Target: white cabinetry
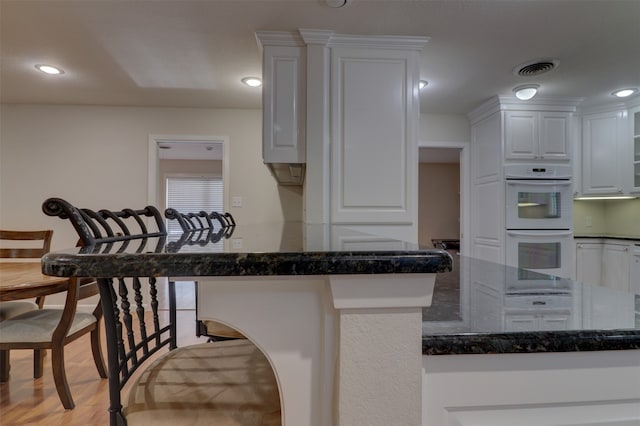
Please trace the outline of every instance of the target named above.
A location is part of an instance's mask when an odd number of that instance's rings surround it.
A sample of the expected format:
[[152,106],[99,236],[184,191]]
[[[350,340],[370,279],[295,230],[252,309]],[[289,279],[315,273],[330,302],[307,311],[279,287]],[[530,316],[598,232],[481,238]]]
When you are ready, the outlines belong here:
[[[541,98],[534,101],[523,102],[514,97],[506,96],[497,96],[484,103],[469,114],[471,126],[470,163],[470,196],[469,209],[475,213],[471,215],[470,234],[468,240],[470,244],[470,256],[484,260],[501,263],[506,262],[505,251],[505,189],[504,168],[506,164],[528,163],[571,163],[572,142],[571,135],[575,133],[573,116],[578,100],[569,98],[547,99]],[[574,264],[571,258],[566,264]]]
[[627,292],[640,288],[640,284],[632,281],[634,262],[633,254],[636,243],[640,245],[640,241],[636,241],[620,239],[594,239],[580,240],[576,244],[576,280],[584,283],[598,285]]
[[640,193],[640,107],[636,107],[630,110],[629,115],[632,121],[632,146],[633,152],[632,163],[632,177],[631,192]]
[[329,30],[300,29],[296,31],[260,31],[255,34],[262,48],[263,60],[263,155],[279,182],[304,184],[304,222],[395,227],[397,237],[409,242],[417,241],[417,145],[420,114],[418,85],[419,79],[420,52],[429,39],[421,36],[366,36],[335,33]]
[[330,43],[330,111],[331,135],[330,154],[331,222],[338,224],[372,224],[409,225],[412,239],[417,235],[417,147],[419,116],[419,107],[417,87],[419,78],[419,52],[426,41],[421,38],[407,38],[400,46],[394,38],[372,38],[365,46],[365,40],[344,36],[331,38]]
[[566,313],[541,313],[515,314],[509,313],[504,315],[505,327],[505,331],[515,331],[564,330],[568,329],[570,314]]
[[617,110],[583,116],[582,173],[582,194],[587,195],[618,195],[625,192],[625,172],[628,162],[626,154],[627,140],[625,129],[627,110]]
[[305,107],[306,81],[305,70],[306,61],[304,45],[301,38],[293,34],[277,32],[258,32],[257,37],[262,46],[263,52],[263,158],[265,163],[305,163]]
[[601,285],[602,253],[603,244],[600,242],[595,242],[585,243],[581,242],[576,244],[576,280],[579,282],[595,285]]
[[571,157],[570,120],[570,113],[560,112],[511,111],[506,111],[505,116],[505,160],[562,160],[569,161]]
[[602,266],[602,282],[603,286],[617,289],[623,291],[630,291],[630,244],[618,244],[606,243],[603,245]]

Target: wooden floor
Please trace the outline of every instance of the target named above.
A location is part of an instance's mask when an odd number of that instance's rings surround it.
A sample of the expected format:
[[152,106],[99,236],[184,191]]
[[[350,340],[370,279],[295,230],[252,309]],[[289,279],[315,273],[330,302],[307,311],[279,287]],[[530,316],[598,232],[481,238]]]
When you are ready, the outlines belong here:
[[[0,426],[17,425],[40,425],[44,426],[81,425],[108,425],[108,381],[99,377],[91,356],[89,334],[68,345],[65,350],[65,363],[68,381],[76,407],[72,410],[65,410],[58,397],[52,377],[50,352],[45,356],[43,377],[33,380],[33,351],[16,350],[10,352],[11,366],[9,382],[0,384]],[[195,309],[182,309],[177,312],[178,318],[178,346],[207,342],[205,337],[195,337]],[[106,346],[102,346],[106,363]],[[184,304],[194,306],[192,300]]]

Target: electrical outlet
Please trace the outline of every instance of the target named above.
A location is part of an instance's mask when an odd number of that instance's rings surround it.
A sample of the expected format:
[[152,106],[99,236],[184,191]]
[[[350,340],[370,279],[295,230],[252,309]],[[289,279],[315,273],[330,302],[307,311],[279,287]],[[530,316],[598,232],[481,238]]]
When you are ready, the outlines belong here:
[[241,249],[243,245],[243,239],[241,238],[233,238],[232,241],[232,248],[235,249]]
[[232,207],[242,207],[242,197],[240,196],[233,196],[231,202]]

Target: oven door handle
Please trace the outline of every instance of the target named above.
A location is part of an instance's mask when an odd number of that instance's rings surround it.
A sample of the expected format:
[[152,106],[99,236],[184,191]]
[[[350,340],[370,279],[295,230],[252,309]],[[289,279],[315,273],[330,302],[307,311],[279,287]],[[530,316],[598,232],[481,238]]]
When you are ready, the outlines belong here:
[[561,237],[570,236],[573,234],[572,231],[553,231],[549,232],[541,231],[517,231],[507,230],[507,234],[513,236],[541,237]]
[[514,185],[537,186],[568,186],[572,184],[571,181],[566,180],[555,182],[545,182],[525,180],[507,180],[507,185]]

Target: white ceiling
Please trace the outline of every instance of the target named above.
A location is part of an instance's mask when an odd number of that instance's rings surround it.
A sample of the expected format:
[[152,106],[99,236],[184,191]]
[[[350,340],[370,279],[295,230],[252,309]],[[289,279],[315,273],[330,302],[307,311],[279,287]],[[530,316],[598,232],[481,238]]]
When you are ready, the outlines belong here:
[[[331,8],[322,0],[75,0],[0,0],[0,102],[7,103],[77,104],[186,107],[261,108],[260,90],[243,86],[240,81],[243,76],[261,76],[261,60],[255,37],[256,30],[295,30],[299,28],[325,29],[347,34],[404,35],[427,36],[431,39],[422,53],[421,77],[431,82],[421,95],[422,113],[465,114],[492,96],[510,94],[515,86],[525,83],[540,83],[540,97],[585,97],[585,104],[612,100],[610,93],[619,87],[640,87],[640,1],[484,0],[350,0],[343,8]],[[538,77],[518,77],[511,72],[518,64],[541,58],[559,59],[559,68]],[[51,78],[34,70],[35,63],[53,64],[64,68],[66,74]]]

